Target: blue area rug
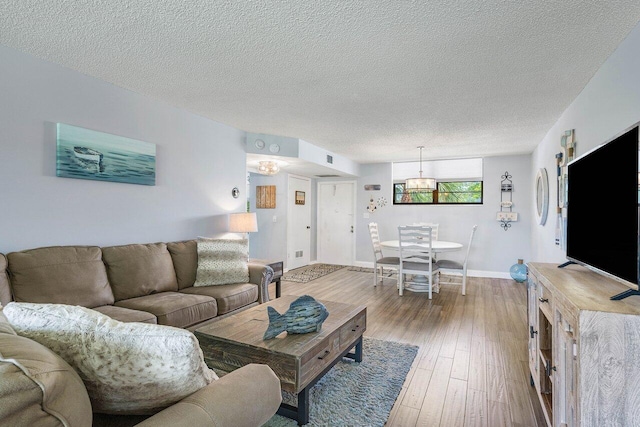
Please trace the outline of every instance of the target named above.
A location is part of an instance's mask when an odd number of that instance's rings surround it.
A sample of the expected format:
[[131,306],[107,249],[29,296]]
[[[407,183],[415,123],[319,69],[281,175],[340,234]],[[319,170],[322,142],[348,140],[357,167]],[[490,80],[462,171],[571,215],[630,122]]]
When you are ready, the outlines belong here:
[[[343,427],[351,426],[364,427],[382,427],[387,421],[389,414],[400,391],[418,350],[416,346],[364,337],[363,348],[363,361],[359,363],[344,358],[333,367],[310,391],[310,422],[306,426]],[[263,427],[293,427],[298,425],[295,421],[275,414]],[[297,400],[295,396],[283,391],[283,401],[296,406]]]

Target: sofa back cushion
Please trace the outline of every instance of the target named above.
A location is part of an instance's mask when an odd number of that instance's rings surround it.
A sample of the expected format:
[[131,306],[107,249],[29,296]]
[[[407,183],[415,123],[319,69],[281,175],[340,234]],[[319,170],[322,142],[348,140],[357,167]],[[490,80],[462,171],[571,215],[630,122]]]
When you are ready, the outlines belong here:
[[154,243],[152,244],[135,244],[102,248],[104,262],[116,301],[148,295],[154,293],[179,290],[171,256],[165,243]]
[[198,264],[196,272],[196,279],[194,287],[246,283],[249,281],[248,256],[248,241],[245,239],[220,239],[198,238],[197,242]]
[[192,287],[196,279],[196,272],[198,265],[198,253],[196,240],[190,240],[186,241],[174,242],[167,243],[167,247],[171,255],[175,271],[177,277],[178,287],[180,290],[188,287]]
[[74,367],[84,381],[94,412],[120,414],[149,414],[171,405],[207,385],[217,378],[214,372],[206,366],[198,341],[192,333],[184,329],[136,322],[126,323],[117,321],[96,311],[81,307],[56,304],[13,303],[4,308],[6,316],[19,334],[32,339],[50,348]]
[[92,410],[88,395],[83,383],[78,374],[60,357],[44,346],[28,338],[16,335],[0,310],[0,403],[0,424],[10,426],[90,426],[92,422]]
[[14,301],[19,302],[48,303],[57,303],[84,306],[90,308],[105,305],[113,304],[114,298],[107,276],[106,270],[102,260],[102,252],[100,248],[95,246],[60,246],[40,248],[10,253],[7,256]]
[[7,261],[6,257],[2,254],[0,254],[0,304],[5,305],[9,303],[12,299],[11,292],[8,275],[6,270],[7,268]]

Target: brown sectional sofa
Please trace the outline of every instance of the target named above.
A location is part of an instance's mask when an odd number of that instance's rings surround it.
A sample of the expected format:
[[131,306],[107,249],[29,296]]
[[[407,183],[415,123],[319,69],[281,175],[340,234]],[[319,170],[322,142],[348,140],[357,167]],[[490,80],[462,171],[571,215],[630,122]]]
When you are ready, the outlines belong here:
[[[194,288],[198,258],[196,240],[178,242],[128,245],[107,247],[87,246],[64,246],[40,248],[0,255],[0,303],[19,302],[71,304],[91,308],[117,320],[154,323],[192,329],[235,311],[268,301],[268,286],[274,273],[269,266],[249,263],[249,283],[210,286]],[[77,376],[66,362],[45,347],[15,334],[0,313],[0,423],[16,421],[16,425],[77,426],[90,425],[91,410],[85,389],[77,386]],[[160,426],[187,425],[194,426],[259,426],[275,412],[281,400],[279,381],[271,369],[264,365],[248,365],[219,379],[145,421],[139,425]],[[93,414],[93,425],[131,425],[141,421],[142,417]],[[71,418],[66,419],[57,408],[69,408]]]
[[274,273],[269,267],[259,264],[249,264],[249,283],[194,287],[198,258],[196,240],[178,242],[124,245],[100,248],[96,246],[67,246],[47,247],[9,253],[6,258],[0,254],[0,272],[8,272],[8,280],[0,281],[0,301],[4,306],[10,301],[40,303],[54,303],[79,305],[96,310],[117,320],[154,323],[185,328],[192,328],[201,323],[240,309],[268,301],[268,286]]

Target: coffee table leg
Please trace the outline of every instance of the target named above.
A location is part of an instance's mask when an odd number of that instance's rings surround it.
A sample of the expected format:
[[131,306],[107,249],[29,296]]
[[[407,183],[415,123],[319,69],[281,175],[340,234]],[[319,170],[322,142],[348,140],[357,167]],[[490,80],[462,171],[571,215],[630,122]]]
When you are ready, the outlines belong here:
[[362,335],[355,344],[354,349],[354,353],[348,352],[350,353],[345,354],[344,357],[349,358],[357,362],[362,362],[363,354],[363,342]]
[[359,341],[357,343],[355,347],[355,356],[354,360],[357,362],[362,362],[363,355],[362,357],[363,350],[362,352],[363,343],[362,336]]
[[[276,414],[278,414],[297,421],[300,426],[308,424],[309,420],[309,411],[310,401],[309,403],[310,390],[320,378],[321,378],[342,358],[338,357],[335,361],[325,368],[325,370],[321,373],[306,387],[297,394],[297,407],[284,403],[282,403]],[[354,351],[353,353],[348,350],[341,356],[352,359],[357,362],[361,362],[363,357],[363,339],[361,335],[353,347]]]
[[306,425],[309,421],[309,388],[311,387],[306,387],[298,393],[297,421],[299,426]]

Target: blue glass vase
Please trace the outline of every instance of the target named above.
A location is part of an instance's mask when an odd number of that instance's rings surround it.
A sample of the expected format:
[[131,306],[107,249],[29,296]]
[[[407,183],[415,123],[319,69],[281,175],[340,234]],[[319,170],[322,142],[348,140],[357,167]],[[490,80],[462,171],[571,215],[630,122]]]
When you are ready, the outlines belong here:
[[527,268],[522,259],[518,259],[517,263],[510,267],[510,275],[516,282],[520,283],[524,282],[527,278]]

